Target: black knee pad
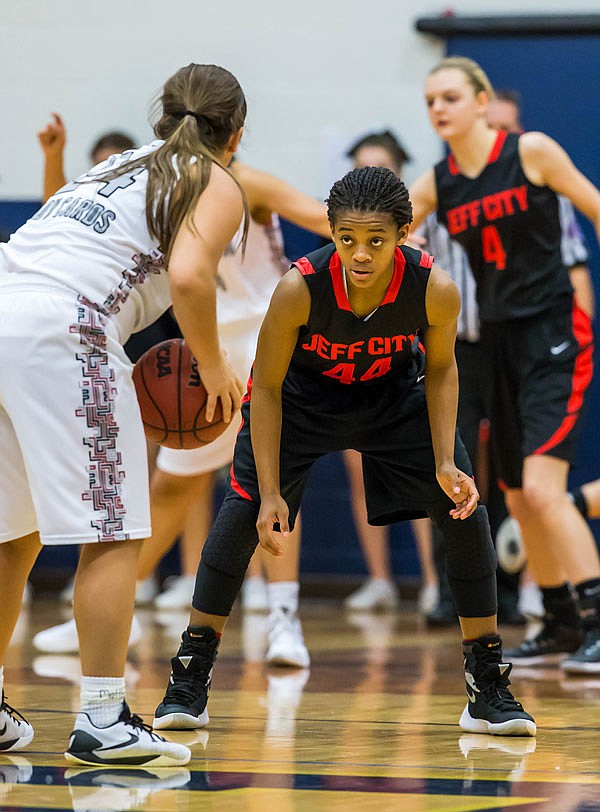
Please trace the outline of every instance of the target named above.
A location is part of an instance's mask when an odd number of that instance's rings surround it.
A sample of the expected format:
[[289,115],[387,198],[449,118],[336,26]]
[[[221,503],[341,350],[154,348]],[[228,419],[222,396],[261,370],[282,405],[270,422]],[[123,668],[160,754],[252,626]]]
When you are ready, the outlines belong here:
[[443,535],[446,557],[446,563],[448,576],[464,580],[472,580],[495,573],[497,564],[496,556],[491,534],[487,511],[484,506],[478,506],[471,516],[464,520],[453,519],[447,511],[431,518]]
[[440,530],[444,540],[448,581],[458,614],[462,617],[488,617],[497,613],[496,568],[497,564],[495,550],[493,545],[487,512],[484,506],[479,506],[469,518],[464,520],[455,520],[445,511],[432,518]]
[[197,574],[192,604],[194,608],[205,613],[224,616],[228,615],[240,589],[249,563],[258,543],[256,524],[259,508],[256,503],[228,495],[225,500],[212,526],[205,545]]
[[207,540],[203,549],[202,558],[208,566],[231,575],[244,575],[250,560],[258,543],[258,537],[256,525],[259,509],[259,504],[234,496],[227,495],[210,530]]

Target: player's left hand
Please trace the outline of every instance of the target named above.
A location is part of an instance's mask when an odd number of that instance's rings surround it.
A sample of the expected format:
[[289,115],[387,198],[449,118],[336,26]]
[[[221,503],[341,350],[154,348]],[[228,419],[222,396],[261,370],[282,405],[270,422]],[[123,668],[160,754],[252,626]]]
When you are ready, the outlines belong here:
[[463,520],[467,518],[473,513],[477,506],[479,498],[479,494],[473,479],[453,465],[437,469],[436,475],[438,482],[443,490],[456,505],[455,509],[448,511],[453,519],[459,519]]

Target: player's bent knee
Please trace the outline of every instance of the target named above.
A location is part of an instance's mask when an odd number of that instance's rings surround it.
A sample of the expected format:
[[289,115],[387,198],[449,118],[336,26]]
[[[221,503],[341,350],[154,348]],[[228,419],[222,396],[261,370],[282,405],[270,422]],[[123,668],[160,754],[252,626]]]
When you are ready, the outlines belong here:
[[525,481],[521,492],[525,510],[530,513],[537,514],[546,510],[556,503],[559,498],[566,495],[566,490],[557,491],[544,485],[542,481],[537,480],[529,482]]
[[212,527],[204,547],[196,578],[192,606],[198,611],[211,615],[228,616],[242,584],[248,565],[258,543],[256,523],[259,506],[252,502],[228,495],[224,501]]
[[202,553],[202,559],[208,566],[233,576],[244,575],[250,560],[258,543],[258,537],[256,525],[259,507],[256,503],[236,497],[228,496],[224,501],[211,529]]
[[446,512],[435,519],[444,539],[448,581],[454,602],[459,616],[467,618],[494,616],[497,610],[496,571],[497,562],[490,529],[487,511],[484,506],[479,506],[470,517],[464,520],[454,520]]
[[486,507],[478,506],[471,516],[464,520],[455,520],[447,514],[435,518],[435,522],[439,528],[444,538],[448,576],[464,580],[474,580],[495,573],[497,562]]

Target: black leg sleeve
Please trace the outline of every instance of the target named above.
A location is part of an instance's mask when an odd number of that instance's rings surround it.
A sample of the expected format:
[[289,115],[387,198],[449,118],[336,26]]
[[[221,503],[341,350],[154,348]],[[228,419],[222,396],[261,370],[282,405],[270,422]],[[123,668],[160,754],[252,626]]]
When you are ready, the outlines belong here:
[[258,504],[240,498],[230,492],[225,499],[209,533],[198,569],[192,603],[194,609],[211,615],[228,616],[242,584],[249,563],[258,543],[256,524],[259,508]]
[[496,572],[496,558],[491,536],[487,512],[484,506],[479,506],[469,518],[464,520],[454,520],[446,510],[431,516],[433,522],[441,531],[445,544],[448,582],[458,614],[463,617],[484,617],[496,614],[497,609]]

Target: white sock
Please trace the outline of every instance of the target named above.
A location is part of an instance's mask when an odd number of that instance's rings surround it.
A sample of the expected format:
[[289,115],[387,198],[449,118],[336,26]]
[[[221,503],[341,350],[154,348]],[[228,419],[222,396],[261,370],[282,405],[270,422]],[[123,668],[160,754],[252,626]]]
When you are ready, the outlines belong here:
[[282,581],[267,584],[267,588],[269,608],[271,611],[279,607],[287,609],[289,613],[296,614],[298,610],[299,594],[299,583],[296,581]]
[[4,667],[0,665],[0,699],[2,694],[4,681]]
[[117,721],[122,710],[125,697],[125,682],[124,677],[117,678],[107,677],[90,677],[82,676],[80,697],[81,711],[86,713],[96,727],[106,727],[113,724]]
[[251,582],[264,582],[264,578],[260,575],[256,576],[257,575],[253,575],[251,576],[246,576],[245,581],[246,583]]

